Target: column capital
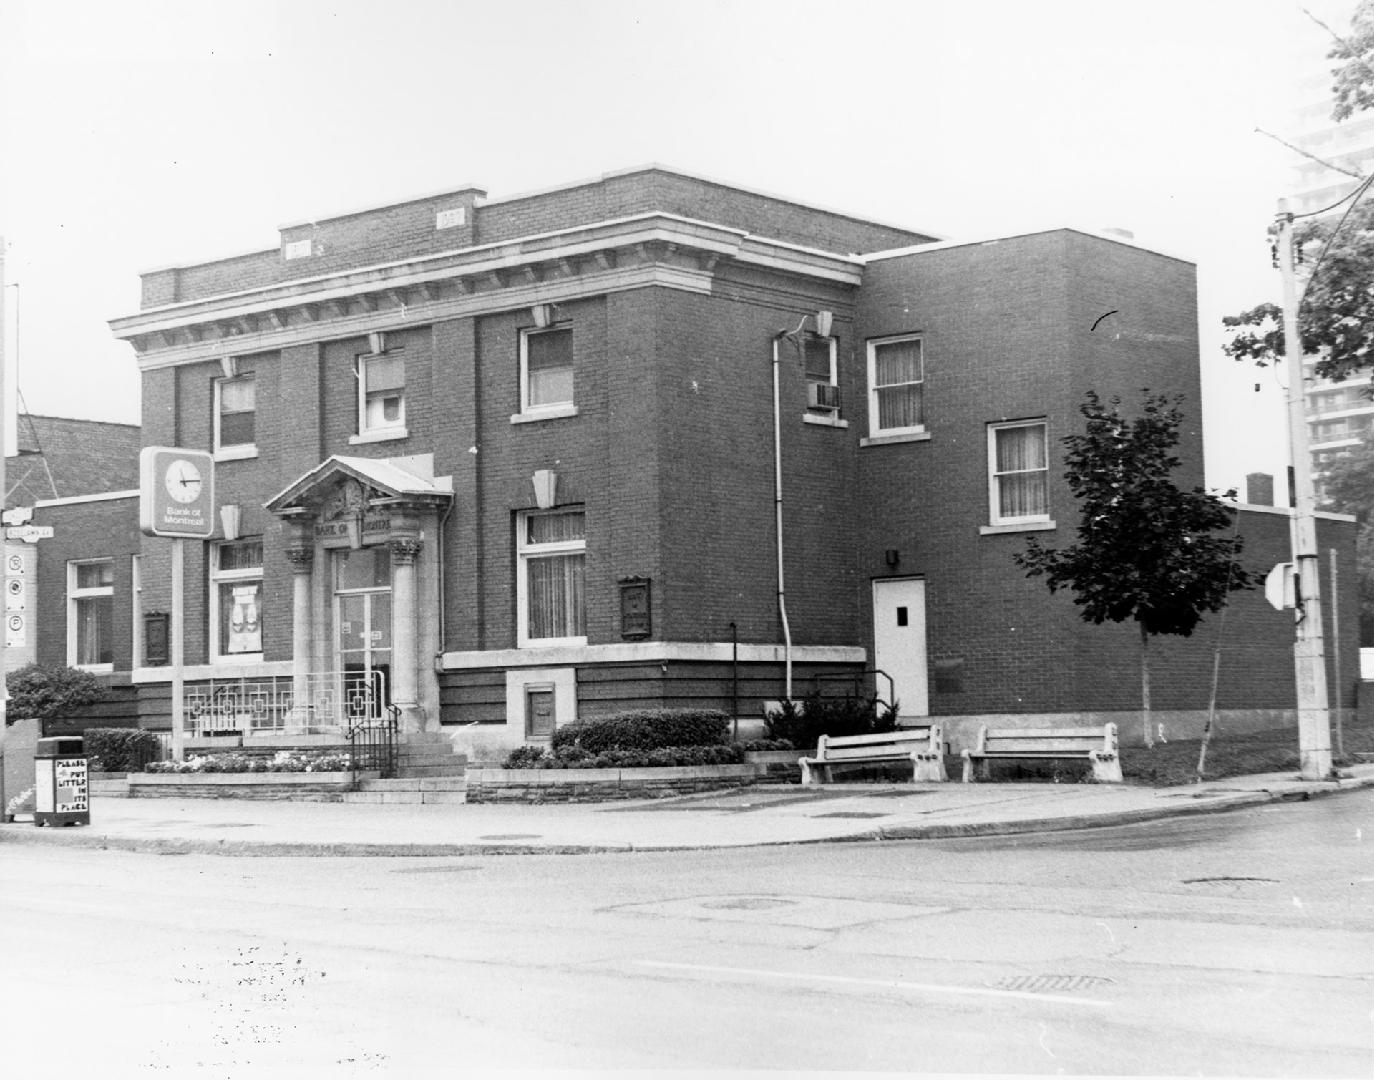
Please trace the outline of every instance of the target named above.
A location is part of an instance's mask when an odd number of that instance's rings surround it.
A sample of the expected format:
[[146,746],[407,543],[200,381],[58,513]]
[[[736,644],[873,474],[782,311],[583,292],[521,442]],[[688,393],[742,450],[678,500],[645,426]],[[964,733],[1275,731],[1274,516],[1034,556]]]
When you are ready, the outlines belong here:
[[389,540],[389,545],[393,562],[398,565],[413,565],[423,547],[423,541],[417,536],[394,536]]

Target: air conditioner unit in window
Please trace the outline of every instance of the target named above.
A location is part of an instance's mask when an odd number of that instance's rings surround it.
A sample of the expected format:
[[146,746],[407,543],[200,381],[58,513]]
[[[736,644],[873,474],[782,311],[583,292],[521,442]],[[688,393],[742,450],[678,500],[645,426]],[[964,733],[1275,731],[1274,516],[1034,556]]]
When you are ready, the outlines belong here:
[[838,411],[840,404],[840,395],[838,386],[821,383],[809,383],[808,388],[808,407],[816,409],[822,409],[830,411]]

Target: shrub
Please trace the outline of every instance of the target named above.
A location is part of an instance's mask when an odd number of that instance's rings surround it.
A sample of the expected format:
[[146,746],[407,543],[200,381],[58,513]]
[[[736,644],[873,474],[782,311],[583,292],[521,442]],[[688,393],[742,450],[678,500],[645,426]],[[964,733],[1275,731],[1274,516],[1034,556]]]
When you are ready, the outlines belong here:
[[896,728],[897,704],[880,706],[876,698],[840,697],[824,697],[816,690],[799,702],[792,700],[782,702],[780,710],[772,711],[765,716],[765,729],[770,739],[785,740],[797,748],[810,748],[815,746],[820,735],[841,736],[858,735],[890,731]]
[[242,753],[227,753],[191,756],[181,762],[167,761],[150,763],[148,772],[179,774],[197,774],[297,772],[338,772],[351,770],[351,758],[348,752],[314,751],[292,751],[282,750],[270,758]]
[[93,674],[78,669],[60,666],[45,667],[36,663],[31,663],[7,674],[6,683],[10,698],[7,708],[7,724],[23,719],[53,720],[67,717],[70,713],[98,702],[105,695],[104,687]]
[[609,750],[650,750],[673,747],[724,745],[728,738],[729,718],[718,710],[689,709],[628,711],[596,719],[581,720],[556,728],[550,745],[555,754],[572,747],[578,747],[593,755]]
[[745,751],[779,751],[796,749],[790,739],[778,738],[761,738],[747,741],[739,744],[740,748]]
[[89,758],[91,771],[118,772],[138,771],[161,757],[161,743],[157,735],[152,732],[135,728],[88,728],[83,733],[85,754]]
[[525,745],[516,748],[509,753],[504,763],[505,768],[513,769],[541,767],[542,759],[549,756],[548,752],[543,746]]

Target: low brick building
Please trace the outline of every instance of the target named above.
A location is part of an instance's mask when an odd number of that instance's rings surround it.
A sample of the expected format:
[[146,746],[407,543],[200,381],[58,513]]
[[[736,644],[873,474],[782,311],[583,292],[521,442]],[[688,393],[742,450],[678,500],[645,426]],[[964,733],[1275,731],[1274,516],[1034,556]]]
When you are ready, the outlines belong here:
[[[214,453],[220,533],[187,545],[187,711],[201,731],[323,729],[393,707],[407,731],[444,731],[480,757],[546,735],[554,724],[634,706],[706,705],[756,717],[763,703],[838,677],[873,687],[907,716],[943,715],[955,737],[990,716],[1034,723],[1136,716],[1134,628],[1091,627],[1011,562],[1028,534],[1068,541],[1076,511],[1056,464],[1086,390],[1136,400],[1142,387],[1186,395],[1182,483],[1203,479],[1194,266],[1114,237],[1063,229],[962,244],[650,166],[538,193],[493,199],[472,188],[283,228],[277,249],[143,275],[143,309],[111,324],[137,352],[143,379],[143,443]],[[1235,600],[1223,649],[1221,708],[1234,723],[1268,723],[1292,710],[1292,619],[1250,593]],[[170,684],[158,618],[170,608],[170,542],[143,538],[127,625],[149,629],[130,645],[128,676],[147,724],[166,724]],[[1164,723],[1186,729],[1207,709],[1214,636],[1210,619],[1193,639],[1160,643],[1155,703]],[[1246,511],[1247,562],[1264,568],[1286,557],[1286,512]],[[1353,581],[1353,526],[1333,518],[1322,525],[1346,581]],[[1340,602],[1346,673],[1354,679],[1353,589]]]

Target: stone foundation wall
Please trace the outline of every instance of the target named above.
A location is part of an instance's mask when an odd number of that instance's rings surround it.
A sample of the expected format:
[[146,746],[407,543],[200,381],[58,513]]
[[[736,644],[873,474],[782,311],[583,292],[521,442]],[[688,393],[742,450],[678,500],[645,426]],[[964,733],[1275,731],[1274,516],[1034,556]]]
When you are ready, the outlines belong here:
[[560,802],[591,802],[636,799],[663,798],[750,785],[758,780],[758,770],[752,765],[619,769],[470,769],[467,773],[467,802],[472,803],[516,802],[531,803]]

